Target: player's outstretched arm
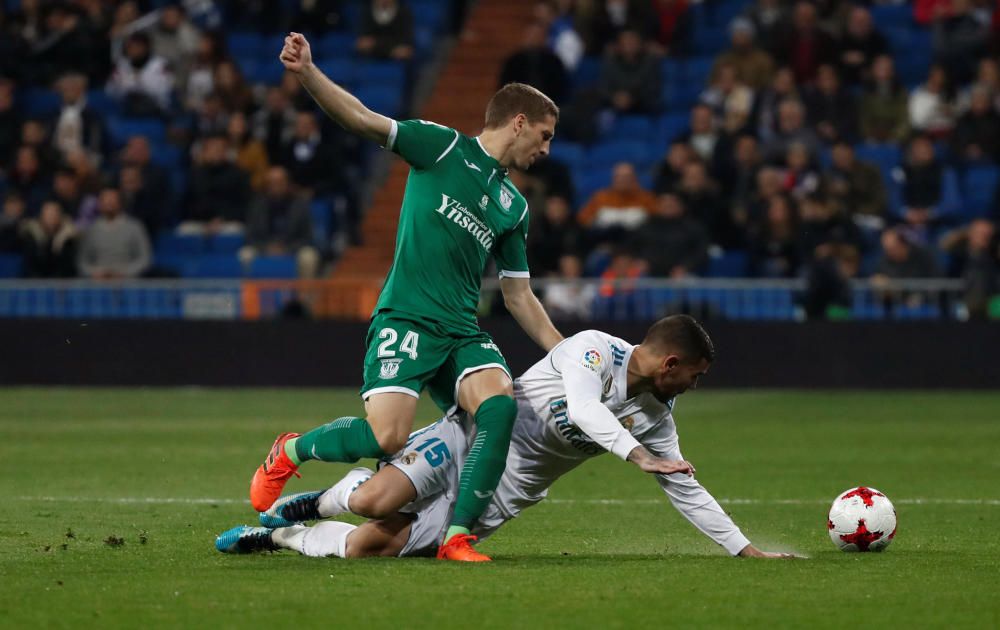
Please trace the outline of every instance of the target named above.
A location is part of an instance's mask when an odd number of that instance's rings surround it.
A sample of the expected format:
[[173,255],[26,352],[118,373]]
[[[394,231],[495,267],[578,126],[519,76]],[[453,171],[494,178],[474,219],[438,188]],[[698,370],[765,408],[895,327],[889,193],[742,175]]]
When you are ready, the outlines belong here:
[[391,119],[368,109],[360,100],[332,81],[312,62],[311,49],[309,43],[302,34],[293,32],[286,36],[279,58],[287,70],[296,74],[302,84],[312,97],[328,116],[348,131],[357,135],[373,140],[383,146],[387,144],[392,127]]
[[541,303],[531,290],[529,278],[505,277],[501,279],[501,289],[506,307],[525,332],[540,346],[548,352],[564,338],[554,326]]

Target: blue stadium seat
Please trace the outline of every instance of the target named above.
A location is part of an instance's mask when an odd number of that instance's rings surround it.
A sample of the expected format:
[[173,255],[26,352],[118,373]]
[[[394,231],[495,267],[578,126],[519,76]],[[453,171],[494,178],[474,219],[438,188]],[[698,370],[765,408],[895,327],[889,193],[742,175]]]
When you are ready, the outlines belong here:
[[609,137],[620,141],[632,141],[647,142],[653,137],[654,129],[654,119],[648,116],[636,115],[624,115],[616,118],[608,134]]
[[19,107],[27,118],[47,118],[56,114],[59,110],[61,106],[61,99],[55,91],[42,88],[25,88],[19,90],[15,93]]
[[361,71],[359,65],[353,62],[348,58],[342,57],[325,57],[316,60],[316,64],[334,81],[341,85],[354,86],[361,76]]
[[702,88],[708,79],[714,62],[714,57],[710,55],[705,56],[687,58],[682,65],[681,77],[687,81],[698,83]]
[[155,164],[169,170],[180,169],[183,165],[183,152],[179,147],[166,143],[156,143],[151,146],[151,161]]
[[1000,169],[993,165],[983,165],[969,166],[962,179],[963,215],[968,218],[979,218],[989,216],[992,209],[1000,176]]
[[692,53],[700,55],[714,55],[728,47],[730,38],[729,39],[728,28],[724,25],[719,26],[708,26],[695,29],[690,39],[690,47]]
[[400,98],[402,86],[378,85],[360,85],[355,92],[355,96],[370,109],[387,116],[397,116],[400,112]]
[[240,278],[243,274],[242,266],[235,254],[220,254],[206,254],[196,258],[197,263],[192,274],[186,277],[207,278]]
[[331,32],[323,35],[317,43],[315,49],[320,57],[348,57],[353,54],[355,47],[356,35],[351,32]]
[[602,168],[609,170],[616,162],[630,162],[639,169],[649,165],[651,152],[648,143],[641,141],[608,141],[593,145],[588,153],[587,159],[590,167],[595,169]]
[[285,32],[280,34],[267,35],[263,36],[260,46],[256,51],[256,58],[262,62],[281,64],[278,57],[284,45]]
[[883,144],[865,143],[859,144],[854,147],[857,159],[875,164],[880,168],[884,179],[891,180],[892,176],[892,171],[897,167],[901,165],[902,159],[902,151],[898,144]]
[[704,90],[704,86],[700,83],[684,80],[670,82],[664,86],[661,97],[668,111],[674,113],[688,113],[694,105],[698,103],[700,96]]
[[232,255],[237,253],[240,248],[244,246],[245,240],[244,235],[234,234],[220,234],[207,239],[207,250],[214,254],[219,254]]
[[155,243],[155,250],[158,254],[162,254],[167,256],[176,255],[197,255],[205,252],[207,247],[207,238],[200,236],[184,235],[180,235],[170,232],[163,232],[157,235]]
[[713,256],[709,258],[706,274],[709,277],[731,278],[746,277],[748,269],[748,257],[745,251],[739,250],[731,250],[723,252],[720,256]]
[[156,118],[110,118],[108,122],[108,128],[113,143],[117,146],[123,146],[131,136],[145,136],[152,144],[165,143],[166,129],[163,121]]
[[333,210],[331,205],[327,200],[316,199],[311,202],[310,207],[310,213],[313,226],[314,238],[317,244],[325,246],[328,238],[332,234],[333,214]]
[[550,151],[550,156],[554,159],[564,164],[572,171],[574,171],[583,165],[585,160],[585,153],[584,149],[580,144],[564,141],[556,141],[551,144]]
[[600,57],[594,56],[589,56],[581,59],[572,76],[572,82],[575,90],[595,85],[599,81],[602,61]]
[[294,256],[289,255],[287,256],[263,256],[255,258],[251,266],[250,273],[250,277],[262,279],[293,279],[297,277],[296,260]]
[[661,62],[661,75],[663,83],[666,84],[683,78],[683,65],[681,61],[676,58],[668,57]]
[[22,274],[23,261],[21,255],[11,254],[0,254],[0,278],[13,278],[18,277]]
[[285,73],[284,66],[276,60],[272,62],[261,62],[241,69],[244,74],[247,81],[254,84],[275,85],[279,85]]
[[414,23],[428,28],[432,31],[437,32],[444,26],[447,18],[448,4],[439,0],[410,0],[409,4],[414,17]]
[[106,92],[102,89],[92,89],[87,92],[87,105],[106,118],[118,115],[120,112],[120,103]]
[[582,205],[587,201],[594,192],[609,185],[611,178],[611,171],[610,166],[604,166],[597,168],[585,168],[572,172],[574,186],[576,193],[578,202]]
[[263,46],[263,38],[258,33],[248,32],[232,32],[227,37],[227,48],[231,55],[235,57],[248,58],[256,57]]
[[871,7],[871,11],[874,23],[881,29],[889,27],[910,27],[913,23],[913,6],[909,3],[900,3],[898,4],[878,4]]
[[659,119],[657,124],[656,137],[657,146],[664,149],[674,140],[688,129],[690,122],[690,115],[686,112],[677,112],[662,115]]
[[386,61],[369,61],[357,66],[356,77],[359,83],[363,85],[379,85],[394,86],[398,90],[403,88],[405,83],[405,66],[402,62]]

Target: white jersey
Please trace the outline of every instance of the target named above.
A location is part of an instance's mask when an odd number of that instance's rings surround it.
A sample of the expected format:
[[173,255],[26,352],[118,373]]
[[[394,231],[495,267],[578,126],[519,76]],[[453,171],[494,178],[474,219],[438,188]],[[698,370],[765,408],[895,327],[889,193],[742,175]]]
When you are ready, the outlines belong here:
[[[520,512],[544,499],[550,486],[562,475],[594,456],[610,451],[623,459],[639,444],[657,456],[673,460],[683,460],[672,415],[673,399],[664,405],[649,393],[627,398],[627,366],[634,347],[621,339],[590,329],[564,340],[513,383],[518,410],[505,470],[491,503],[472,531],[483,539]],[[446,418],[411,435],[410,443],[389,462],[409,477],[417,491],[417,500],[403,510],[416,516],[406,548],[400,555],[421,555],[434,552],[446,530],[457,491],[460,472],[475,430],[471,418],[466,415],[457,423]],[[654,476],[672,503],[694,526],[735,556],[750,543],[710,494],[693,477],[678,473]]]
[[[682,459],[672,412],[674,399],[664,404],[648,393],[628,398],[626,390],[628,364],[634,347],[623,340],[596,330],[588,330],[567,338],[515,381],[514,388],[518,409],[505,472],[501,479],[494,502],[503,514],[515,518],[524,508],[543,500],[550,486],[561,476],[592,457],[609,451],[624,459],[639,443],[656,456],[674,460]],[[672,475],[656,475],[656,479],[675,507],[701,531],[734,555],[750,543],[711,495],[692,477],[678,472]],[[609,414],[595,419],[594,409],[587,409],[588,397],[598,401]]]

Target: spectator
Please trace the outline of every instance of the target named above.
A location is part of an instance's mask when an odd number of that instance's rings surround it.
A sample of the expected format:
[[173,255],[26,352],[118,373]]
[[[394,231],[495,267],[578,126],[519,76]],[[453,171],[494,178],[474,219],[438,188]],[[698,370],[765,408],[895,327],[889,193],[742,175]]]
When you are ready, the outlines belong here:
[[720,121],[725,132],[732,134],[742,131],[748,124],[754,101],[753,91],[746,85],[739,80],[735,66],[729,65],[720,65],[717,69],[707,90],[702,93],[700,101],[711,107],[716,118]]
[[972,79],[973,70],[978,60],[986,50],[989,35],[988,26],[978,20],[972,10],[971,0],[951,0],[947,6],[941,4],[934,14],[933,33],[933,49],[935,56],[947,69],[949,75],[959,84],[963,84]]
[[620,234],[621,230],[631,231],[643,223],[655,207],[655,198],[652,193],[642,188],[639,182],[633,164],[621,162],[613,166],[611,187],[596,191],[580,211],[576,220],[583,226],[591,230],[605,231],[612,230]]
[[214,234],[221,233],[238,234],[243,232],[244,227],[245,209],[251,193],[246,175],[228,160],[229,142],[225,135],[214,135],[203,138],[196,165],[192,169],[188,201],[185,205],[186,214],[178,228],[180,234]]
[[296,112],[291,108],[290,103],[285,93],[279,87],[270,87],[267,91],[263,106],[254,113],[252,117],[253,134],[256,139],[264,143],[269,162],[276,163],[281,159],[283,146],[290,141],[293,135],[296,122]]
[[846,214],[821,194],[815,193],[808,196],[800,202],[801,230],[799,238],[803,260],[812,263],[816,258],[821,258],[834,246],[846,246],[862,251],[863,238],[859,228]]
[[696,156],[713,167],[721,163],[730,153],[731,149],[729,137],[718,129],[711,108],[704,104],[698,104],[692,110],[690,116],[690,129],[677,139],[690,146]]
[[541,23],[533,22],[527,25],[524,31],[521,48],[506,59],[501,70],[499,83],[501,87],[512,82],[524,83],[536,87],[558,103],[563,103],[569,94],[569,78],[563,63],[557,55],[548,48],[545,28]]
[[755,192],[758,173],[762,166],[762,160],[757,139],[752,134],[744,134],[737,137],[732,160],[727,162],[724,174],[720,179],[724,188],[723,193],[732,208],[733,220],[740,226],[745,225],[748,219],[750,205]]
[[0,77],[0,173],[6,172],[13,158],[14,150],[18,143],[18,139],[21,131],[21,118],[15,107],[14,100],[15,87],[13,81]]
[[857,277],[860,269],[860,254],[855,246],[843,244],[828,244],[817,247],[817,254],[807,267],[806,272],[807,287],[803,302],[807,318],[811,320],[829,318],[844,318],[849,317],[852,299],[850,280]]
[[231,148],[235,155],[235,163],[249,178],[251,187],[255,192],[263,187],[269,166],[267,155],[264,145],[250,135],[247,118],[242,112],[238,111],[229,116],[227,132]]
[[909,146],[907,159],[902,168],[896,170],[896,176],[902,180],[902,218],[907,226],[914,232],[913,236],[925,243],[931,226],[936,223],[953,215],[958,210],[959,200],[957,178],[953,170],[947,167],[936,158],[934,146],[929,137],[920,135],[912,140]]
[[712,242],[723,247],[732,247],[737,245],[740,239],[734,232],[730,213],[715,183],[709,176],[705,164],[697,160],[692,160],[684,166],[681,180],[675,191],[683,202],[685,207],[691,211],[691,216],[700,222],[706,229]]
[[653,15],[652,5],[649,1],[635,0],[598,0],[596,9],[586,22],[584,32],[588,55],[602,55],[606,53],[621,32],[628,29],[639,29],[642,38],[649,38],[655,36],[657,23]]
[[987,57],[980,60],[975,80],[959,94],[956,104],[956,109],[961,112],[967,111],[971,103],[973,90],[985,88],[991,96],[991,104],[994,109],[1000,109],[1000,62],[996,59]]
[[815,86],[806,90],[804,99],[807,112],[807,119],[810,126],[814,128],[823,142],[829,144],[839,140],[856,141],[859,135],[858,122],[858,107],[854,96],[842,84],[833,65],[826,64],[819,67]]
[[313,230],[308,202],[293,193],[287,172],[283,167],[275,166],[268,169],[262,197],[256,196],[250,205],[247,215],[247,245],[239,250],[240,262],[248,269],[256,257],[262,254],[273,256],[295,255],[300,279],[316,277],[320,259],[317,250],[312,246]]
[[655,14],[654,23],[656,27],[652,37],[656,53],[677,56],[682,55],[687,50],[688,36],[692,29],[689,8],[689,0],[653,0],[652,5]]
[[910,124],[915,131],[928,134],[936,138],[942,138],[950,132],[954,124],[952,109],[950,102],[948,81],[944,67],[937,65],[932,65],[929,71],[927,81],[911,93],[908,105]]
[[951,139],[952,147],[956,156],[968,162],[997,161],[1000,156],[1000,118],[993,106],[993,95],[986,85],[974,85],[971,91],[969,109],[959,119]]
[[721,68],[728,65],[735,68],[738,79],[755,91],[759,91],[765,88],[770,82],[775,70],[774,61],[768,53],[754,45],[755,28],[751,20],[742,17],[734,20],[730,25],[729,29],[731,41],[731,48],[717,56],[713,65],[711,80],[715,80]]
[[222,98],[218,93],[212,92],[205,97],[199,109],[195,112],[194,123],[195,137],[223,134],[227,132],[229,113],[224,106]]
[[47,196],[51,184],[49,175],[43,169],[37,150],[30,146],[20,146],[16,152],[15,163],[8,176],[8,189],[17,192],[21,198],[25,200],[27,213],[34,216]]
[[512,178],[523,176],[522,181],[514,181],[518,188],[522,193],[527,195],[533,192],[541,196],[543,200],[553,196],[559,196],[564,198],[572,205],[575,198],[575,191],[570,170],[563,162],[550,156],[546,156],[538,158],[528,171],[519,173],[515,171],[511,173]]
[[321,134],[318,122],[313,112],[299,112],[296,116],[293,136],[285,146],[279,163],[289,171],[292,181],[308,195],[325,194],[332,191],[344,191],[348,184],[344,181],[343,170],[330,168],[342,162],[333,142],[326,141]]
[[201,35],[198,29],[188,20],[184,7],[180,4],[169,4],[160,9],[158,22],[149,30],[153,54],[158,57],[164,59],[176,78],[176,83],[181,93],[185,93],[193,66],[199,50]]
[[683,200],[676,194],[666,193],[658,196],[653,214],[633,238],[629,248],[648,264],[648,274],[655,277],[684,278],[697,273],[706,265],[708,258],[709,236],[703,224],[688,215]]
[[631,29],[625,29],[619,34],[616,45],[612,53],[605,59],[601,69],[600,90],[604,103],[618,113],[653,113],[659,109],[661,76],[658,60],[643,50],[642,38],[638,31]]
[[561,61],[565,70],[571,72],[576,69],[585,52],[585,45],[583,39],[576,30],[573,13],[573,0],[563,0],[557,4],[546,1],[536,2],[533,13],[535,21],[543,26],[548,47]]
[[748,236],[748,249],[750,269],[753,276],[772,278],[791,278],[797,276],[799,269],[801,252],[798,240],[798,224],[796,202],[788,195],[776,195],[770,198],[766,213],[762,221],[754,226]]
[[164,58],[152,55],[149,36],[141,32],[130,34],[124,44],[124,56],[118,60],[107,87],[109,94],[122,100],[125,114],[135,116],[158,116],[166,113],[170,106],[174,83],[174,78]]
[[811,159],[819,155],[821,145],[820,140],[815,132],[806,126],[805,109],[801,102],[796,100],[786,100],[779,105],[777,133],[764,145],[764,153],[766,161],[775,164],[780,164],[788,153],[789,146],[793,144],[801,144],[805,146]]
[[141,168],[137,166],[124,166],[119,170],[118,184],[125,213],[141,222],[149,235],[154,236],[169,223],[167,200],[161,196],[156,195],[151,188],[146,185]]
[[402,5],[396,0],[371,0],[370,9],[364,12],[362,19],[361,33],[356,42],[356,48],[359,53],[366,56],[383,59],[408,60],[412,58],[414,53],[413,17],[408,7]]
[[758,36],[758,41],[768,44],[778,41],[780,33],[785,29],[788,16],[785,4],[780,0],[759,0],[750,4],[744,12],[746,18],[751,21]]
[[75,171],[68,167],[61,167],[55,171],[52,184],[52,199],[60,205],[61,212],[81,226],[89,225],[97,216],[97,197],[82,190],[81,183]]
[[566,198],[559,196],[550,196],[545,200],[544,211],[540,219],[533,219],[529,233],[527,249],[530,267],[536,275],[545,276],[554,274],[560,271],[560,259],[568,255],[579,255],[581,248],[581,236],[578,228],[574,223],[571,208]]
[[247,113],[251,111],[254,105],[252,93],[237,65],[229,60],[223,60],[216,65],[213,80],[214,90],[221,100],[222,108],[227,114],[236,112]]
[[39,158],[42,171],[48,174],[60,163],[61,157],[58,151],[54,148],[49,132],[48,126],[40,119],[28,119],[23,122],[21,129],[21,145],[34,149]]
[[87,153],[82,150],[69,151],[64,160],[66,166],[72,169],[80,186],[80,190],[86,193],[95,194],[102,188],[102,176],[98,170],[95,162]]
[[288,101],[295,111],[310,111],[315,110],[316,105],[295,74],[286,71],[282,76],[280,84],[280,88],[284,93]]
[[777,167],[764,165],[757,170],[754,187],[749,199],[746,204],[745,209],[738,206],[733,208],[733,221],[745,231],[749,225],[763,221],[770,203],[771,198],[777,195],[784,194],[784,172]]
[[772,139],[778,132],[779,111],[781,103],[787,100],[799,100],[799,93],[794,81],[794,76],[789,68],[784,67],[777,70],[773,77],[771,85],[763,90],[758,96],[753,116],[757,129],[757,133],[761,141],[765,143]]
[[108,187],[101,191],[98,199],[99,218],[84,231],[81,238],[77,262],[79,275],[94,279],[137,278],[151,266],[151,250],[149,238],[141,223],[124,213],[118,189]]
[[626,296],[634,293],[637,280],[645,275],[646,264],[642,261],[633,256],[631,252],[624,248],[618,248],[612,255],[610,263],[600,276],[601,280],[599,294],[603,298],[608,298]]
[[963,279],[964,291],[963,301],[971,317],[984,318],[989,314],[991,303],[1000,291],[1000,263],[996,238],[996,229],[993,223],[985,219],[976,219],[966,227],[946,235],[941,242],[941,248],[956,260],[960,275]]
[[890,228],[883,232],[881,239],[883,253],[876,267],[872,280],[876,285],[887,286],[888,282],[895,279],[922,278],[938,277],[939,273],[933,254],[929,251],[910,239],[905,231],[898,228]]
[[88,76],[97,77],[102,75],[106,51],[98,44],[100,36],[89,27],[78,12],[67,3],[52,3],[44,13],[44,29],[41,35],[31,48],[28,61],[31,71],[32,79],[44,84],[52,83],[61,73],[80,73]]
[[810,194],[817,192],[820,186],[820,175],[809,153],[808,147],[799,142],[789,143],[784,163],[785,167],[783,189],[798,200]]
[[654,191],[659,194],[673,192],[681,180],[684,166],[690,161],[697,157],[689,144],[680,140],[676,140],[671,143],[665,158],[658,167],[654,182]]
[[105,129],[102,116],[88,105],[86,96],[87,84],[86,76],[81,74],[69,74],[61,77],[55,85],[63,101],[55,122],[53,143],[63,156],[74,149],[83,149],[94,159],[100,159],[105,150]]
[[8,192],[4,199],[2,211],[0,215],[0,253],[11,254],[22,253],[22,227],[25,221],[26,209],[26,204],[23,198],[16,192]]
[[179,84],[182,91],[185,108],[189,110],[199,110],[206,97],[214,91],[215,87],[214,82],[215,66],[221,61],[220,44],[216,36],[208,34],[202,34],[198,40],[196,51],[187,71],[186,80]]
[[580,283],[583,265],[579,257],[567,254],[558,258],[559,282],[553,282],[546,285],[542,300],[547,313],[555,320],[588,320],[591,315],[593,302],[597,295],[596,287],[591,283]]
[[846,141],[839,141],[833,147],[831,153],[831,165],[824,177],[824,188],[828,191],[831,201],[838,206],[841,211],[851,216],[858,223],[872,230],[879,230],[883,229],[887,206],[887,195],[882,175],[878,167],[856,159],[854,147]]
[[68,278],[76,276],[76,265],[78,233],[71,218],[65,215],[61,206],[57,201],[50,200],[43,203],[38,220],[30,220],[25,223],[24,236],[24,276],[36,278]]
[[880,55],[874,61],[872,67],[872,78],[862,96],[860,110],[860,121],[862,137],[869,142],[878,143],[903,141],[909,133],[906,92],[896,79],[893,59],[887,55]]
[[874,26],[870,11],[862,6],[854,6],[849,11],[845,31],[839,42],[837,61],[845,84],[851,87],[858,86],[868,79],[867,74],[873,60],[878,56],[889,52],[887,40]]
[[297,32],[305,32],[318,30],[323,31],[341,28],[343,23],[342,6],[342,0],[297,0],[295,10],[289,30]]
[[804,0],[800,0],[794,5],[791,27],[779,35],[775,55],[779,63],[790,67],[798,84],[805,84],[814,80],[819,66],[834,61],[835,46],[832,38],[820,28],[817,20],[816,9],[814,5]]
[[[144,190],[148,191],[149,197],[157,199],[167,206],[176,198],[171,190],[169,173],[162,167],[152,162],[151,148],[148,139],[143,136],[132,136],[127,141],[120,154],[120,162],[122,167],[134,166],[140,170]],[[178,197],[184,191],[174,191]]]

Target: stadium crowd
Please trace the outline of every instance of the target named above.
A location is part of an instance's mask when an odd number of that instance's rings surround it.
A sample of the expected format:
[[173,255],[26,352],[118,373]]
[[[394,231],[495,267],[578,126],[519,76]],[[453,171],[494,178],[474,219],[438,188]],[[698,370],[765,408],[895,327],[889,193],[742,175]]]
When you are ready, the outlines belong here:
[[[505,62],[498,82],[525,81],[553,96],[563,111],[552,156],[516,178],[534,208],[529,251],[535,276],[619,278],[695,276],[807,277],[819,309],[844,297],[848,278],[963,277],[971,310],[982,315],[998,290],[997,185],[1000,154],[1000,17],[987,0],[917,0],[912,3],[758,0],[556,0],[536,3],[519,50]],[[244,274],[262,253],[294,256],[299,276],[315,276],[344,243],[358,240],[359,190],[367,171],[368,151],[318,113],[293,76],[283,76],[270,51],[289,28],[321,35],[332,58],[379,61],[407,69],[389,80],[406,83],[421,50],[413,25],[422,15],[405,0],[303,0],[299,2],[22,0],[0,4],[0,252],[23,255],[22,276],[128,277],[176,274],[158,253],[165,234],[202,235],[231,249],[238,266],[221,275]],[[571,312],[586,300],[571,288],[550,291],[550,308]],[[617,285],[607,282],[598,291],[612,295]]]

